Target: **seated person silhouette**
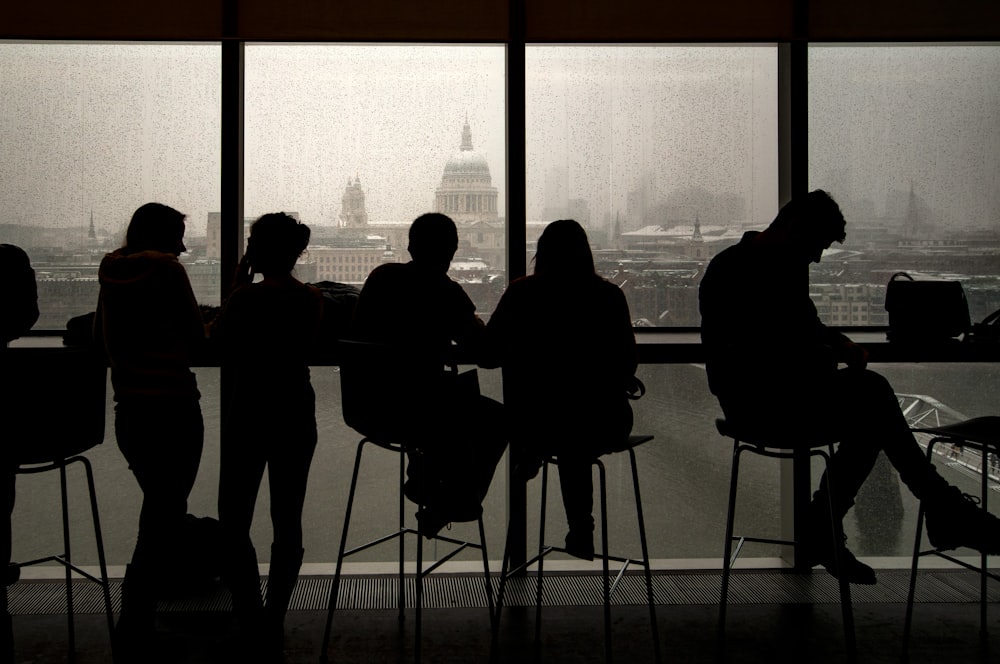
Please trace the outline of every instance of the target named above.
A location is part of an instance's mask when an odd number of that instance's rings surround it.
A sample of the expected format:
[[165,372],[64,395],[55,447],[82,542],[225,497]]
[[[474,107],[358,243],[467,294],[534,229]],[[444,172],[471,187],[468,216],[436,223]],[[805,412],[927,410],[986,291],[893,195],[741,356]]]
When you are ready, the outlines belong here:
[[115,630],[115,661],[147,661],[155,645],[154,632],[159,578],[172,564],[183,541],[188,498],[198,473],[204,438],[204,429],[196,378],[190,364],[205,342],[205,326],[185,268],[178,259],[184,251],[185,215],[165,205],[147,202],[134,212],[126,231],[124,246],[104,256],[99,268],[100,293],[94,322],[95,338],[107,354],[116,406],[114,427],[117,443],[143,493],[135,548],[123,580],[120,617]]
[[506,447],[506,435],[502,430],[503,406],[482,395],[459,375],[445,371],[455,343],[476,359],[483,347],[485,327],[468,295],[447,273],[458,246],[457,228],[450,218],[437,212],[418,216],[409,229],[410,262],[384,264],[369,273],[356,305],[350,336],[354,340],[387,344],[405,356],[404,365],[386,372],[366,402],[371,410],[355,428],[365,435],[402,440],[423,450],[423,474],[419,475],[413,455],[409,459],[404,490],[410,499],[427,505],[419,515],[422,531],[430,537],[450,522],[477,520],[496,467]]
[[[819,263],[824,250],[846,238],[846,222],[837,204],[826,191],[816,190],[783,206],[767,230],[746,232],[739,243],[720,252],[710,263],[700,285],[701,330],[710,390],[716,395],[728,421],[744,430],[768,436],[832,432],[840,444],[831,462],[835,479],[834,518],[842,519],[854,503],[857,492],[873,468],[880,450],[884,452],[910,491],[925,504],[930,542],[939,550],[964,546],[993,554],[1000,552],[1000,522],[939,476],[912,435],[890,384],[879,374],[867,369],[867,353],[863,348],[821,322],[809,294],[809,263]],[[804,559],[854,583],[875,584],[874,570],[855,558],[843,542],[832,542],[827,498],[828,492],[825,474],[809,508],[810,531],[802,543]],[[839,551],[840,569],[835,562],[835,546]]]
[[[237,272],[236,285],[210,328],[212,340],[220,343],[224,364],[232,373],[234,388],[224,407],[233,431],[222,439],[218,514],[226,542],[229,563],[228,582],[239,627],[245,637],[243,646],[264,648],[263,652],[277,660],[283,649],[283,623],[303,558],[302,514],[309,471],[317,441],[315,402],[308,363],[318,341],[324,296],[317,288],[303,284],[292,275],[297,259],[307,247],[311,229],[283,212],[260,216],[251,227],[247,248]],[[265,604],[261,605],[258,563],[250,535],[255,504],[266,467],[268,476],[273,534]],[[263,279],[254,284],[256,273],[263,274]]]
[[526,467],[519,470],[529,477],[536,473],[543,456],[556,455],[568,530],[565,549],[572,555],[589,560],[594,557],[592,461],[602,454],[620,448],[629,436],[634,418],[626,393],[635,384],[636,358],[635,339],[625,296],[620,289],[597,274],[586,231],[574,220],[558,220],[548,225],[538,240],[533,274],[511,282],[487,325],[490,354],[503,368],[504,402],[508,415],[512,449]]
[[[35,276],[28,256],[21,248],[10,244],[0,244],[0,330],[4,345],[0,349],[0,358],[6,350],[8,343],[19,337],[30,329],[39,317]],[[14,652],[11,618],[8,605],[7,586],[16,582],[19,577],[19,567],[10,560],[12,551],[11,516],[15,502],[15,484],[17,460],[8,456],[9,448],[5,444],[0,450],[0,515],[4,522],[0,527],[0,552],[5,576],[3,584],[0,611],[0,664],[13,664]],[[2,405],[4,409],[12,406],[10,399],[5,398]],[[5,389],[17,390],[17,385],[5,385]],[[0,417],[5,422],[7,417]]]

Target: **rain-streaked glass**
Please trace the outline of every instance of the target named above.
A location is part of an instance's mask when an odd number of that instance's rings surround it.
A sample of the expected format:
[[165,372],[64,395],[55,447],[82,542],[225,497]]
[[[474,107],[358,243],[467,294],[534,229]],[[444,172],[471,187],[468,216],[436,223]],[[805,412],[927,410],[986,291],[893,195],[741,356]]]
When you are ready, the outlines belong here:
[[[697,286],[702,270],[714,253],[737,240],[744,229],[764,227],[777,211],[777,49],[773,46],[612,46],[531,46],[526,51],[527,247],[529,261],[544,224],[558,218],[575,218],[588,229],[599,272],[624,288],[636,326],[698,326]],[[567,324],[573,324],[573,312],[567,312]]]
[[38,283],[40,316],[35,329],[64,329],[69,318],[93,311],[97,300],[97,267],[103,254],[121,245],[132,212],[145,202],[158,201],[187,214],[186,242],[189,252],[182,257],[199,300],[205,304],[219,304],[219,265],[204,259],[207,217],[220,206],[220,45],[69,43],[0,43],[0,242],[19,244],[30,255]]
[[503,46],[251,44],[246,47],[245,92],[245,214],[249,221],[264,213],[281,210],[295,214],[312,229],[312,242],[297,271],[306,281],[333,281],[361,285],[369,272],[380,263],[408,261],[406,232],[412,220],[424,212],[441,211],[452,217],[459,227],[460,243],[450,275],[462,283],[483,315],[492,311],[505,284],[506,155],[505,116],[505,52]]

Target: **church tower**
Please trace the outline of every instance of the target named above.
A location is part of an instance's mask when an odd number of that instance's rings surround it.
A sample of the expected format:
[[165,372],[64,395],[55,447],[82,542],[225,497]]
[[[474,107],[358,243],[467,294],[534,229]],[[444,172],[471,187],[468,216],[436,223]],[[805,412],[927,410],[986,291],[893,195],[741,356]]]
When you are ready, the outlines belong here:
[[362,228],[368,225],[368,217],[365,206],[365,195],[361,187],[360,178],[356,175],[353,180],[349,177],[342,199],[342,209],[339,216],[340,226],[350,228]]

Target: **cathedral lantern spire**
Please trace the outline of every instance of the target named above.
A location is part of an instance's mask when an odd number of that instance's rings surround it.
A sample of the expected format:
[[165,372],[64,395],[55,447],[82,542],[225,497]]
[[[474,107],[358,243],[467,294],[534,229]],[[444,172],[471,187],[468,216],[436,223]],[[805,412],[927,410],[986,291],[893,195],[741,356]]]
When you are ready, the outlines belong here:
[[461,151],[471,151],[474,149],[472,144],[471,131],[469,126],[467,117],[463,128],[462,137],[462,142],[460,147]]

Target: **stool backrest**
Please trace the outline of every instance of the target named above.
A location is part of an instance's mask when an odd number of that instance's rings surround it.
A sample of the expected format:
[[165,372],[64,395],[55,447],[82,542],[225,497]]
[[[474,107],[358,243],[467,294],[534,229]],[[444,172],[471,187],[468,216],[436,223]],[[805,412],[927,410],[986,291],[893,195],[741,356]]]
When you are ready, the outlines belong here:
[[107,369],[102,357],[88,349],[54,348],[4,353],[0,360],[0,380],[3,386],[3,397],[0,401],[0,424],[3,444],[0,454],[19,465],[51,462],[81,453],[103,442],[105,429]]

